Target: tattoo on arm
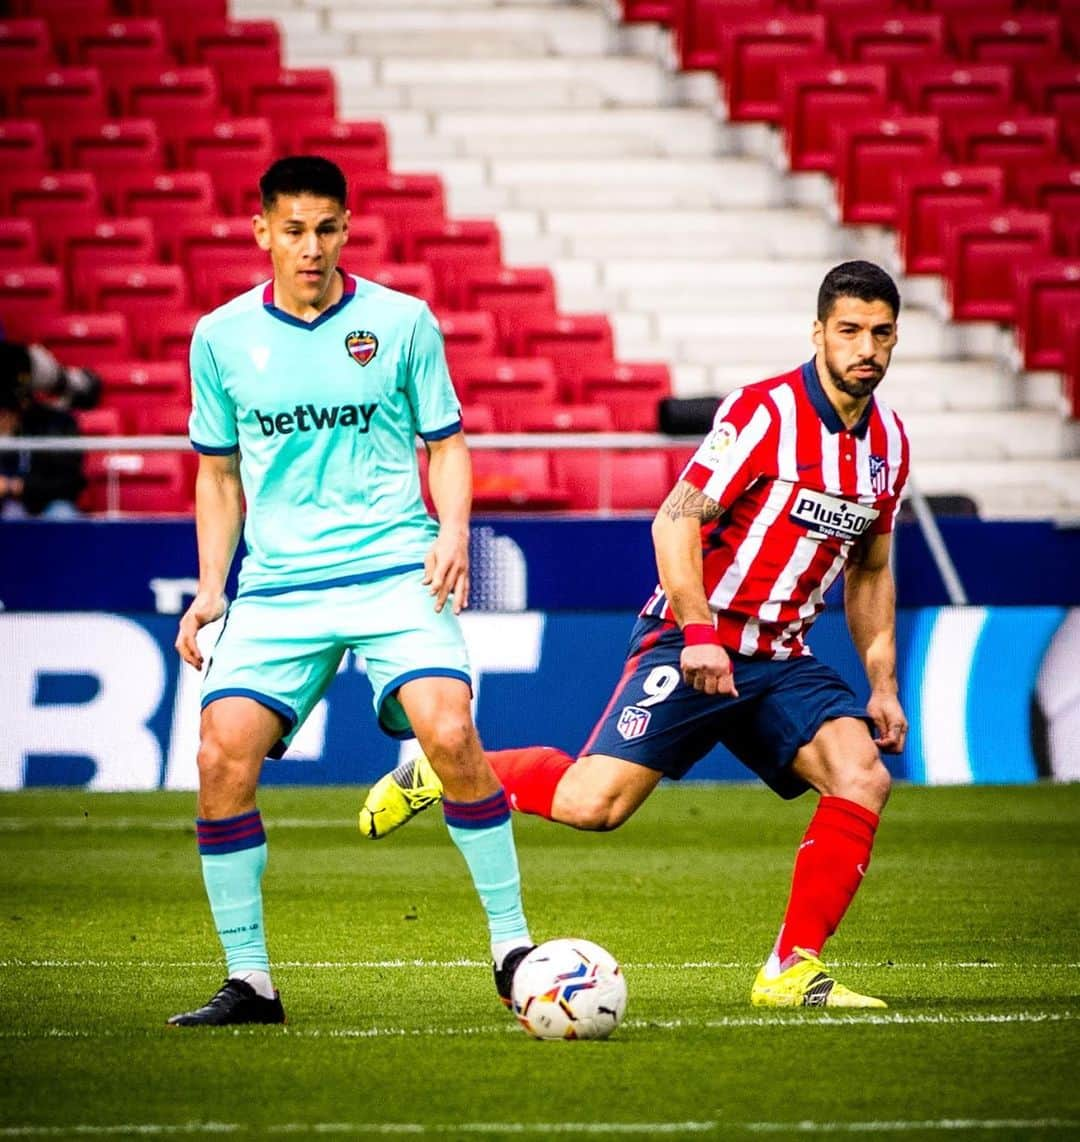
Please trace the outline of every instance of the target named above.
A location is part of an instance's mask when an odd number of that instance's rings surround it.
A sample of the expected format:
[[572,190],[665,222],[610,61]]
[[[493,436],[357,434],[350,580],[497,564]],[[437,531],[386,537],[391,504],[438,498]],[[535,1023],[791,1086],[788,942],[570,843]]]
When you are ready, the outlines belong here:
[[679,480],[665,501],[662,510],[673,521],[683,518],[695,518],[702,524],[713,522],[720,517],[721,511],[720,505],[685,480]]

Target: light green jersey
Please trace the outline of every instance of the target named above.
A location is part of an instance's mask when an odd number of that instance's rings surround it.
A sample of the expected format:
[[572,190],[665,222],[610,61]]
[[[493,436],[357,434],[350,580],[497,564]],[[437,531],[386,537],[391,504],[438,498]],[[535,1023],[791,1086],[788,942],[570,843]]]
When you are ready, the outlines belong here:
[[437,530],[421,499],[415,436],[432,442],[461,431],[460,406],[448,374],[441,335],[433,316],[424,301],[344,273],[345,292],[340,302],[308,324],[274,307],[272,283],[252,289],[200,319],[191,344],[192,406],[189,431],[193,448],[211,456],[238,453],[247,510],[244,534],[247,551],[240,570],[239,594],[269,594],[291,589],[362,581],[422,564]]

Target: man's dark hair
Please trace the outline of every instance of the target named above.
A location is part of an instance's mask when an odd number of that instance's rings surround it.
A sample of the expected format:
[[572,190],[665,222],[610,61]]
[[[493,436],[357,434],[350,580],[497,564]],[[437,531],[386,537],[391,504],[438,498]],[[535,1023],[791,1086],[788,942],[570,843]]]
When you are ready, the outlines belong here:
[[342,171],[334,162],[319,156],[286,156],[274,162],[261,177],[259,184],[263,209],[270,210],[279,195],[308,194],[337,200],[344,207],[347,201],[347,183]]
[[824,323],[838,298],[853,297],[866,302],[884,301],[892,308],[894,320],[898,317],[900,309],[900,295],[895,283],[889,274],[880,267],[870,262],[858,260],[843,263],[830,270],[823,280],[819,290],[817,302],[817,319]]

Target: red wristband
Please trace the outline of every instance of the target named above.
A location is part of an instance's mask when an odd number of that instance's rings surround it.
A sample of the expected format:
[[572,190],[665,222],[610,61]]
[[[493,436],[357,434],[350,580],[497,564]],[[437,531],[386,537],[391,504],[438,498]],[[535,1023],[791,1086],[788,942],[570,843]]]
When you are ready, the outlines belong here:
[[718,643],[717,633],[712,623],[696,622],[686,624],[683,628],[684,642],[686,646],[691,646]]

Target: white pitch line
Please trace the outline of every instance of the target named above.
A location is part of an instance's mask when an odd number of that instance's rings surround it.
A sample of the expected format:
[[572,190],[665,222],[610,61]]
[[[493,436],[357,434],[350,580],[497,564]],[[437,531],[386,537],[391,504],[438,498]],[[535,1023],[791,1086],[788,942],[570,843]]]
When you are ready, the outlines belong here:
[[401,1136],[532,1135],[643,1135],[649,1137],[692,1134],[771,1133],[842,1133],[859,1134],[900,1132],[997,1131],[1029,1131],[1036,1130],[1075,1131],[1080,1125],[1078,1120],[1054,1118],[1030,1119],[1000,1119],[895,1120],[860,1122],[727,1122],[718,1120],[657,1123],[565,1122],[381,1123],[284,1123],[269,1125],[211,1122],[49,1126],[31,1125],[0,1127],[0,1138],[19,1138],[198,1135],[291,1135]]
[[[490,968],[490,961],[464,958],[439,960],[397,958],[384,960],[324,961],[279,961],[272,965],[275,970],[353,970]],[[1012,963],[977,961],[899,962],[837,960],[831,963],[836,968],[904,970],[1022,970],[1026,971],[1073,970],[1080,968],[1079,962]],[[0,960],[0,969],[102,969],[125,968],[160,969],[192,969],[220,967],[219,960],[161,961],[157,960],[47,959],[14,959]],[[635,971],[729,970],[750,971],[760,967],[760,961],[641,961],[622,963],[624,970]]]
[[[801,1029],[838,1026],[877,1027],[924,1025],[938,1026],[1065,1023],[1080,1020],[1080,1012],[1041,1012],[1035,1011],[949,1015],[943,1013],[867,1012],[826,1013],[817,1010],[779,1009],[769,1015],[731,1016],[704,1020],[684,1019],[628,1019],[621,1025],[626,1028],[649,1031],[668,1031],[688,1029],[791,1028]],[[472,1037],[490,1035],[521,1034],[516,1024],[506,1021],[472,1026],[444,1027],[407,1027],[391,1026],[360,1028],[302,1029],[286,1026],[269,1031],[248,1027],[234,1028],[222,1033],[231,1035],[276,1034],[293,1038],[359,1039]],[[124,1031],[100,1031],[55,1027],[39,1029],[0,1030],[0,1041],[129,1039],[154,1035],[164,1027],[160,1026]]]

